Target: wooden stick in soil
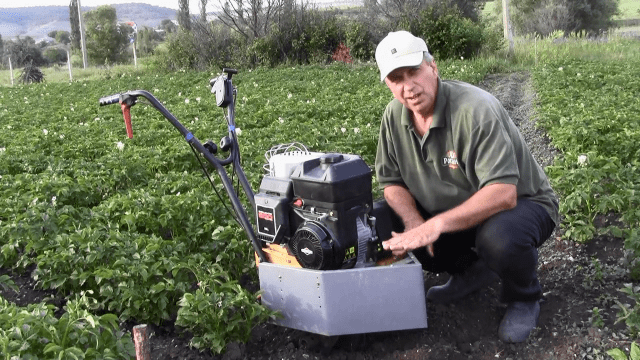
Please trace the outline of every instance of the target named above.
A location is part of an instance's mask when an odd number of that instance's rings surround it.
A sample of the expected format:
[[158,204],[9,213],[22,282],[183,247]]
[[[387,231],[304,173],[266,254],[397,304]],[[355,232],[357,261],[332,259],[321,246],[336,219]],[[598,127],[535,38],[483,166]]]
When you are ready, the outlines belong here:
[[148,335],[146,323],[141,325],[137,325],[133,327],[133,334],[135,346],[137,360],[151,360],[150,353],[149,339]]

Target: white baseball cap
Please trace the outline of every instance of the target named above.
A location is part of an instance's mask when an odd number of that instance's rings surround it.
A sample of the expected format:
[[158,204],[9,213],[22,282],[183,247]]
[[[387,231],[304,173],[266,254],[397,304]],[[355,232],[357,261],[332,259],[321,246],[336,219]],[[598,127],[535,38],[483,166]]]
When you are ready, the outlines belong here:
[[420,65],[424,57],[423,52],[428,52],[427,46],[424,40],[413,35],[406,31],[399,31],[395,32],[391,32],[377,45],[375,56],[377,64],[379,68],[381,81],[384,81],[387,75],[397,68],[406,67],[414,67]]

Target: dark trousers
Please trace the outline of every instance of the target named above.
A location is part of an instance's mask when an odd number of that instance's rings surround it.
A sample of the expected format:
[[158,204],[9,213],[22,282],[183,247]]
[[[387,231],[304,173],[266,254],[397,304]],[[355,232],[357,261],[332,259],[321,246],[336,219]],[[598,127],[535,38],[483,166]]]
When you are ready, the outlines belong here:
[[[442,234],[434,244],[434,257],[430,256],[424,247],[413,251],[425,270],[438,273],[445,272],[453,275],[463,273],[472,263],[482,258],[490,268],[499,275],[502,285],[501,301],[505,302],[538,300],[542,297],[542,290],[537,277],[538,248],[553,232],[555,224],[543,207],[529,200],[520,198],[515,208],[496,214],[477,227],[461,232]],[[393,227],[401,231],[402,225],[396,217]],[[423,212],[423,216],[427,219],[431,216]]]

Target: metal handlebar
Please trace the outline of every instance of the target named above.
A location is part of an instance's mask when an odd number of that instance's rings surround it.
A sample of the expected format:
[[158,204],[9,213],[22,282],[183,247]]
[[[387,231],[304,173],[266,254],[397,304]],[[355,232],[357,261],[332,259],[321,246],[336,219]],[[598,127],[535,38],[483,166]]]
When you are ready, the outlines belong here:
[[[233,164],[236,170],[239,181],[251,205],[255,210],[255,201],[253,192],[240,163],[239,149],[235,132],[234,113],[234,100],[229,105],[229,137],[232,143],[229,149],[229,156],[225,159],[218,158],[209,150],[211,146],[206,147],[183,125],[149,92],[144,90],[135,90],[119,94],[110,95],[99,99],[100,106],[110,105],[118,103],[122,104],[123,110],[135,105],[138,97],[142,96],[168,120],[184,137],[186,141],[210,163],[216,170],[227,193],[241,225],[252,243],[253,247],[261,262],[266,262],[267,258],[262,249],[261,243],[255,234],[247,213],[237,195],[225,168],[228,164]],[[223,70],[228,73],[228,81],[230,82],[231,75],[237,73],[236,69],[225,69]]]
[[120,99],[120,94],[114,94],[114,95],[103,97],[99,99],[99,105],[102,106],[114,104],[119,103]]

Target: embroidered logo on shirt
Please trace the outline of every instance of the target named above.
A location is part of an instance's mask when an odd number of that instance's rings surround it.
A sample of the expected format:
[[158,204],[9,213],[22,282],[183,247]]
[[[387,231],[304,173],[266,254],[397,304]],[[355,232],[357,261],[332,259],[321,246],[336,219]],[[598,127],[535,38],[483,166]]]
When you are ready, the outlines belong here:
[[449,150],[443,158],[443,166],[447,166],[451,169],[455,169],[454,170],[458,168],[458,164],[457,155],[455,151],[451,150]]

